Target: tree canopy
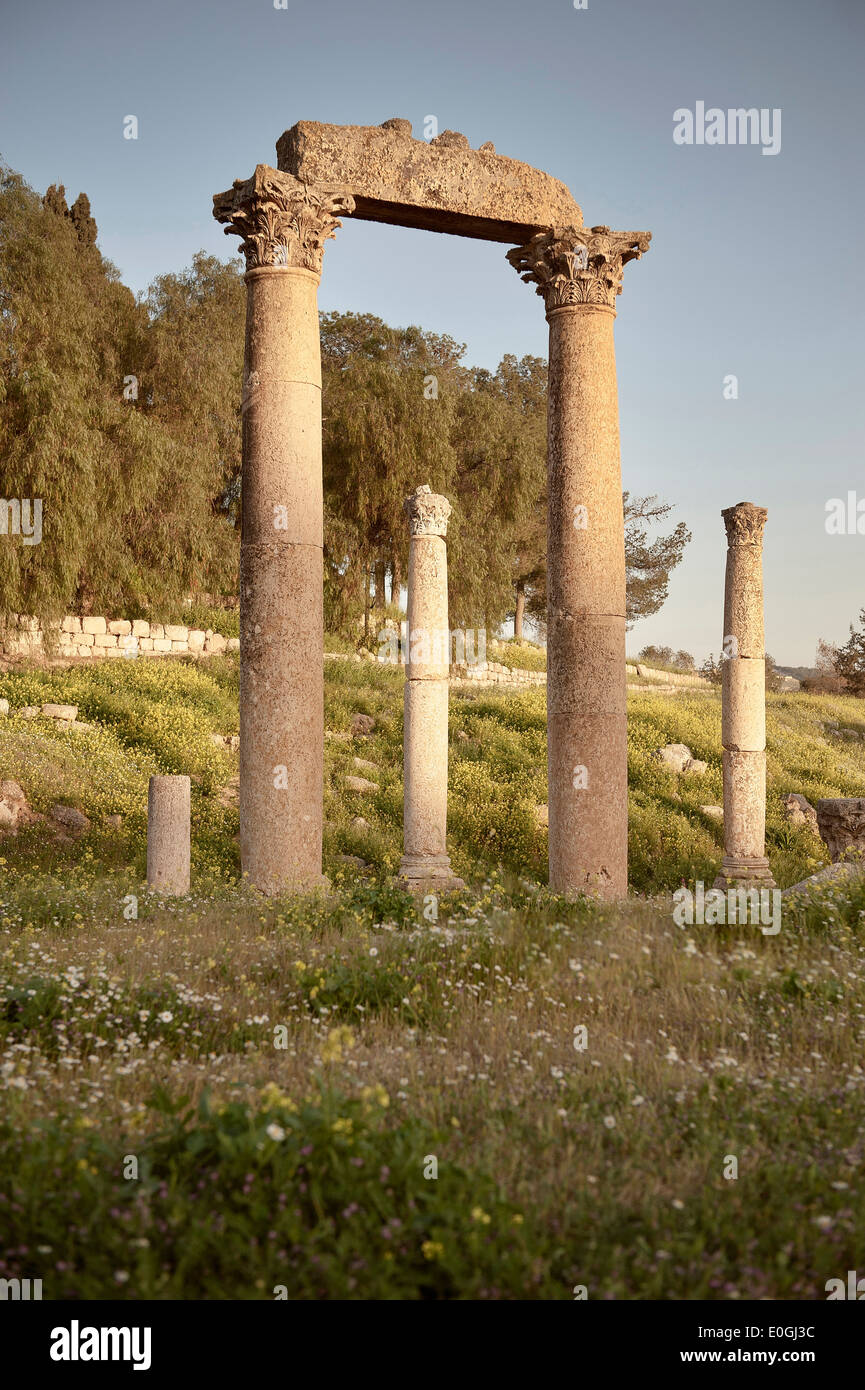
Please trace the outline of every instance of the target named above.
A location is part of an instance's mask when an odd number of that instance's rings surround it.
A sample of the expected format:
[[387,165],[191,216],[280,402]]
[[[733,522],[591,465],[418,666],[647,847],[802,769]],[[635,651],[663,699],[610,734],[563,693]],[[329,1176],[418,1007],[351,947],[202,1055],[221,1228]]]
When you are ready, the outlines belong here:
[[[98,247],[98,229],[84,192],[69,206],[63,185],[52,185],[41,199],[17,173],[0,164],[0,491],[6,499],[41,499],[42,542],[6,536],[0,548],[1,608],[51,618],[67,611],[129,612],[146,605],[172,604],[190,592],[236,592],[240,518],[241,412],[245,294],[240,258],[226,263],[201,251],[188,269],[159,276],[137,302]],[[375,315],[335,312],[321,314],[326,611],[330,625],[348,627],[369,602],[372,576],[377,604],[384,602],[386,574],[397,600],[409,552],[403,501],[422,482],[447,495],[454,506],[448,532],[451,625],[495,630],[511,614],[531,616],[543,630],[546,596],[546,362],[540,357],[505,355],[495,372],[464,365],[465,345],[415,326],[394,329]],[[624,494],[629,621],[659,610],[690,535],[684,522],[659,533],[672,508],[656,498]]]

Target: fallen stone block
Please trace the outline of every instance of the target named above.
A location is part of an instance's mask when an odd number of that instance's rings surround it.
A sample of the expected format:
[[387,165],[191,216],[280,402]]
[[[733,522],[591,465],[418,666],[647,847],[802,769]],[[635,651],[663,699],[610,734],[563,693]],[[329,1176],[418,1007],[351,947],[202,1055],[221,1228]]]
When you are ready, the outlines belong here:
[[45,717],[63,721],[74,721],[77,717],[78,711],[78,707],[74,705],[66,705],[49,703],[41,705],[41,714]]

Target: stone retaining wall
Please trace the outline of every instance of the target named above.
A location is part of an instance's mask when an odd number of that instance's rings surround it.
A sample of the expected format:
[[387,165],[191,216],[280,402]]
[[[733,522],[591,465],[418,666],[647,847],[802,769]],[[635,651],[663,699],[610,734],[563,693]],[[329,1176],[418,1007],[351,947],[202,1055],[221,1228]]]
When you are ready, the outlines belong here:
[[[239,638],[228,639],[210,629],[202,630],[179,625],[153,623],[143,620],[109,619],[99,616],[80,617],[69,615],[52,627],[57,640],[52,654],[62,658],[89,658],[128,656],[160,656],[170,654],[208,655],[239,650]],[[44,642],[46,626],[36,618],[20,615],[11,617],[0,629],[0,654],[37,657],[47,655]]]

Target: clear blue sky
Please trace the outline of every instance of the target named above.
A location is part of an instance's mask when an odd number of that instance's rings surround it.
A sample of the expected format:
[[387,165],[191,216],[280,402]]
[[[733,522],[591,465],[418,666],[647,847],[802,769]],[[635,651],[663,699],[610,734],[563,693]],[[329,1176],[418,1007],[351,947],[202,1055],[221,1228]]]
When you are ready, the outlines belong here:
[[[234,244],[210,218],[211,197],[261,162],[275,163],[275,140],[299,118],[360,125],[406,116],[421,137],[425,116],[562,178],[582,206],[586,222],[653,232],[649,255],[627,268],[616,328],[624,485],[636,493],[660,493],[694,534],[662,614],[636,627],[629,647],[652,641],[690,649],[700,658],[720,646],[725,542],[719,509],[745,499],[769,507],[765,552],[767,645],[781,663],[811,664],[818,636],[842,642],[865,600],[865,536],[827,536],[824,505],[852,489],[865,499],[862,409],[863,253],[856,243],[865,220],[861,149],[864,0],[590,0],[582,11],[569,0],[363,0],[292,0],[280,11],[268,0],[43,0],[37,4],[0,0],[0,151],[39,190],[62,181],[70,198],[86,190],[99,227],[101,248],[137,292],[159,273],[184,266],[200,246],[224,256]],[[394,324],[417,323],[468,343],[467,361],[494,367],[504,352],[547,354],[543,303],[506,263],[501,245],[348,222],[326,249],[320,306],[373,311]],[[674,110],[707,106],[782,109],[780,154],[765,157],[759,146],[674,144]],[[738,401],[721,395],[726,374],[738,376]],[[123,139],[123,118],[138,116],[139,139]]]

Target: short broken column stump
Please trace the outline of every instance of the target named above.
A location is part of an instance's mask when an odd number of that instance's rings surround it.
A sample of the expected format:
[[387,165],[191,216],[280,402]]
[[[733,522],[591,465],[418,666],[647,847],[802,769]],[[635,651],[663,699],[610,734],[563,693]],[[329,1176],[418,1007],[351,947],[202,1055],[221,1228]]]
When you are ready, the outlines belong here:
[[160,775],[150,777],[148,796],[147,883],[150,888],[166,896],[183,896],[190,892],[190,777],[181,775]]

